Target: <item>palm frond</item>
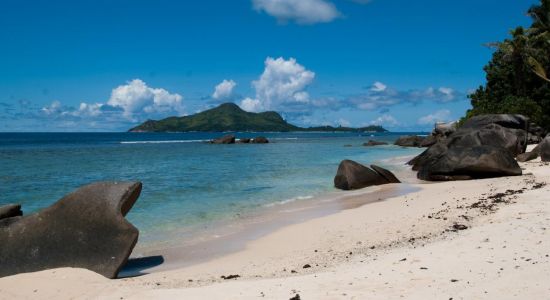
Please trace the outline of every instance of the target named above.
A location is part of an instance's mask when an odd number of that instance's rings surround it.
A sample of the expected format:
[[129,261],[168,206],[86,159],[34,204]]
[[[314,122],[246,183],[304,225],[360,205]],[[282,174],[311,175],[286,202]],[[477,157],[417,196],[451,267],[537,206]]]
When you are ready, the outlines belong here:
[[540,62],[538,62],[535,58],[531,57],[528,57],[527,62],[532,69],[533,72],[538,76],[544,80],[550,82],[550,80],[547,75],[545,69]]

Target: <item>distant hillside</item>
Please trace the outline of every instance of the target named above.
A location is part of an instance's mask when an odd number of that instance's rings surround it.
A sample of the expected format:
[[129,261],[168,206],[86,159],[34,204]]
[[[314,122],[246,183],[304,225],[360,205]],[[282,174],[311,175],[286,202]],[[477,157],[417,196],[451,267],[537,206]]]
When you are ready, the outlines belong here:
[[243,110],[237,105],[233,103],[226,103],[214,108],[193,115],[181,117],[170,117],[159,121],[149,120],[129,130],[131,132],[189,132],[193,131],[204,132],[245,131],[271,131],[278,132],[301,131],[370,131],[383,132],[387,130],[379,126],[371,126],[357,129],[345,127],[335,127],[327,126],[321,127],[301,128],[288,123],[277,113],[272,111],[268,112],[256,113],[247,112]]

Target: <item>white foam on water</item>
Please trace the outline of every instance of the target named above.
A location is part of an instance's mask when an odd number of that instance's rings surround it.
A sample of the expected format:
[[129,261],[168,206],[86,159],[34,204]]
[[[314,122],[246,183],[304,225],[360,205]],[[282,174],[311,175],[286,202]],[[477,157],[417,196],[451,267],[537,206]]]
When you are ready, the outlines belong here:
[[306,200],[311,199],[315,196],[311,195],[307,195],[305,196],[299,196],[272,203],[270,203],[263,206],[266,207],[271,207],[279,205],[282,205],[296,201],[302,200]]
[[161,140],[159,141],[121,141],[120,144],[156,144],[175,143],[189,143],[206,142],[210,140]]

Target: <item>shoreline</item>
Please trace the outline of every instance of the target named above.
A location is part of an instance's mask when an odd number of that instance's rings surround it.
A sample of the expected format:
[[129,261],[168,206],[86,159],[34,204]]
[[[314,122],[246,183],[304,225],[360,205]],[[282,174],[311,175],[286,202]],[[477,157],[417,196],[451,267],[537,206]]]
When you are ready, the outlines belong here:
[[185,239],[178,238],[178,231],[172,232],[162,240],[166,240],[170,237],[170,242],[158,243],[154,245],[137,246],[129,259],[146,259],[150,257],[163,256],[163,263],[149,268],[139,265],[129,268],[123,268],[119,277],[129,277],[186,267],[205,262],[216,258],[243,250],[247,244],[284,227],[337,213],[344,210],[352,209],[398,196],[402,196],[420,189],[409,184],[418,182],[414,175],[404,164],[415,155],[408,155],[384,159],[383,162],[400,167],[392,170],[403,180],[403,184],[390,184],[370,187],[353,191],[332,191],[327,193],[300,199],[301,197],[269,204],[245,213],[238,218],[215,222],[207,227],[191,229],[187,234]]
[[[189,299],[288,299],[299,293],[303,299],[377,299],[400,298],[415,299],[438,298],[445,299],[546,298],[550,292],[550,286],[546,279],[550,272],[550,244],[548,240],[550,216],[550,205],[546,196],[550,190],[550,165],[537,160],[520,164],[525,174],[521,176],[425,184],[413,183],[419,190],[403,195],[284,226],[246,243],[245,248],[199,263],[126,279],[108,280],[93,272],[81,269],[63,268],[0,278],[0,294],[10,298],[41,297],[57,298],[166,299],[182,298]],[[221,276],[240,275],[236,279],[224,280]]]

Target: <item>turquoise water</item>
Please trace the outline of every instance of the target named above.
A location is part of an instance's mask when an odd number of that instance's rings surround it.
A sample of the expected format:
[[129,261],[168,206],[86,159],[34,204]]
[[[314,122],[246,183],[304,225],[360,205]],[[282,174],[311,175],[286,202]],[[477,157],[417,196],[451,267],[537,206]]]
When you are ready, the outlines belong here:
[[90,182],[108,180],[133,180],[143,182],[143,193],[127,217],[140,231],[140,243],[151,242],[163,235],[181,229],[203,227],[214,221],[229,220],[241,214],[276,203],[310,198],[333,191],[333,178],[340,160],[348,158],[367,164],[374,163],[385,165],[384,159],[417,153],[419,149],[408,149],[394,146],[366,147],[360,146],[369,139],[384,140],[392,143],[399,135],[390,133],[367,135],[352,133],[237,133],[238,137],[266,136],[273,142],[268,144],[257,144],[213,145],[201,142],[221,135],[212,133],[0,133],[0,205],[8,203],[22,203],[25,215],[50,205],[67,193]]

